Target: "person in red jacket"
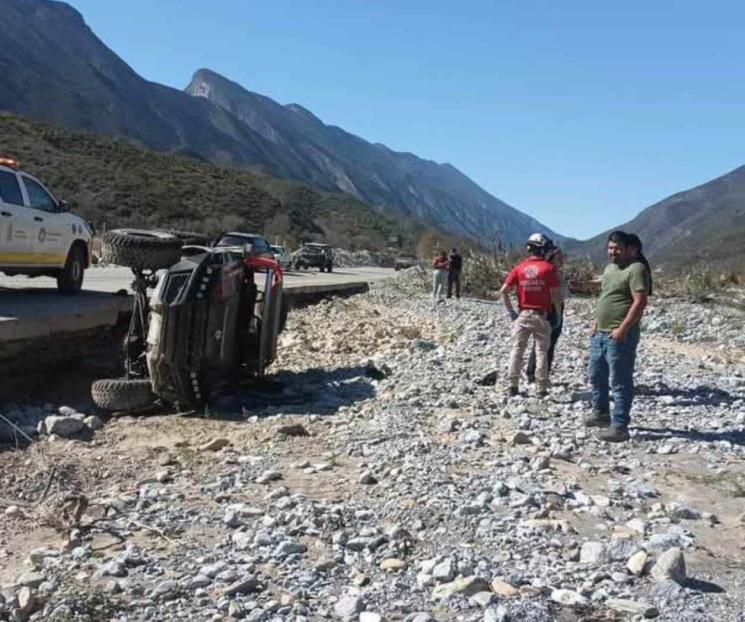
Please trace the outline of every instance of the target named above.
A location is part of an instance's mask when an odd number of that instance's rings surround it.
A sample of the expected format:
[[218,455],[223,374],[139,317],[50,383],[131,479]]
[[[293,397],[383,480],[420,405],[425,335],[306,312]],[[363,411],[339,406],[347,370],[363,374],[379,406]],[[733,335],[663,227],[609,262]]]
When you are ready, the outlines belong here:
[[442,302],[446,286],[448,281],[449,261],[446,250],[442,250],[434,260],[432,265],[433,269],[433,302],[436,306],[438,302]]
[[[554,246],[550,239],[542,234],[538,233],[530,236],[526,244],[527,258],[515,267],[506,278],[500,292],[507,311],[513,321],[508,376],[508,396],[514,396],[519,394],[519,382],[525,350],[531,335],[536,345],[536,384],[538,397],[545,397],[548,389],[548,364],[547,355],[550,344],[551,327],[548,318],[549,313],[554,309],[558,315],[560,308],[560,300],[559,281],[556,267],[545,259],[545,253]],[[510,292],[517,287],[519,312],[515,312],[510,299]]]

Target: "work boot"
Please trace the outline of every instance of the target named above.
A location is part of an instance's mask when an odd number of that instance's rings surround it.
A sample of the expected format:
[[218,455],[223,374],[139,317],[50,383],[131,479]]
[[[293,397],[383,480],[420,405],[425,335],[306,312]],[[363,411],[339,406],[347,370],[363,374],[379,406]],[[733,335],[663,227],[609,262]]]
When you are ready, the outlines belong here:
[[598,439],[608,442],[623,442],[628,441],[630,437],[627,426],[610,426],[609,428],[599,431],[597,435]]
[[515,397],[519,395],[519,391],[518,387],[513,386],[508,388],[506,395],[509,397]]
[[593,411],[589,416],[585,417],[584,422],[585,427],[601,427],[606,428],[610,426],[610,418],[609,414],[601,413]]

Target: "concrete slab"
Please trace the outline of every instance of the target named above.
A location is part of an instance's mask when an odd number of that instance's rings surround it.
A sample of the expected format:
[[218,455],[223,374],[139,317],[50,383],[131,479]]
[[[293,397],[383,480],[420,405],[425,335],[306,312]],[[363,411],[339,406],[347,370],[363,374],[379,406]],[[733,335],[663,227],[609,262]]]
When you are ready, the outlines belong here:
[[0,342],[47,337],[54,333],[86,330],[99,327],[115,325],[120,313],[132,307],[129,296],[117,296],[101,292],[84,292],[72,297],[61,297],[56,291],[40,288],[8,289],[0,287]]

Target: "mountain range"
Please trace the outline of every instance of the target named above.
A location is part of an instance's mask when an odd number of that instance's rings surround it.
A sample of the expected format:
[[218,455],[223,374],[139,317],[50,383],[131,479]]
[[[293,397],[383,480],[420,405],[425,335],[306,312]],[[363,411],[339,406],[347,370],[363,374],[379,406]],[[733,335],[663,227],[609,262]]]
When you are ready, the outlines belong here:
[[220,165],[258,169],[283,178],[301,181],[323,191],[346,192],[388,214],[413,218],[443,231],[491,244],[498,235],[503,243],[516,244],[535,231],[542,231],[560,239],[564,239],[540,223],[489,194],[450,164],[440,164],[369,142],[321,121],[299,105],[282,105],[264,96],[250,92],[211,71],[198,70],[186,92],[144,80],[98,39],[75,9],[64,3],[47,0],[0,0],[4,24],[0,32],[0,109],[76,129],[122,137],[158,151],[193,156]]
[[[251,91],[209,69],[197,70],[184,91],[145,80],[96,37],[76,10],[65,3],[48,0],[0,0],[3,26],[0,30],[0,109],[69,128],[118,137],[162,153],[188,156],[224,167],[241,169],[303,183],[316,190],[350,196],[355,202],[340,198],[333,204],[357,205],[405,223],[415,223],[490,245],[497,239],[508,245],[520,245],[531,232],[542,231],[563,243],[569,250],[603,262],[606,232],[583,242],[564,237],[486,192],[454,166],[435,162],[372,143],[323,121],[299,104],[283,104]],[[681,266],[700,260],[728,267],[745,266],[737,244],[745,233],[745,166],[719,178],[651,205],[630,221],[616,227],[634,231],[643,238],[648,256],[661,265]]]
[[[685,268],[698,263],[706,263],[725,269],[745,269],[745,255],[739,251],[745,236],[745,165],[720,177],[688,190],[677,193],[646,208],[630,221],[613,228],[637,233],[643,241],[645,254],[662,266]],[[611,229],[588,240],[581,242],[568,242],[567,247],[572,252],[587,255],[597,263],[605,261],[605,242]]]

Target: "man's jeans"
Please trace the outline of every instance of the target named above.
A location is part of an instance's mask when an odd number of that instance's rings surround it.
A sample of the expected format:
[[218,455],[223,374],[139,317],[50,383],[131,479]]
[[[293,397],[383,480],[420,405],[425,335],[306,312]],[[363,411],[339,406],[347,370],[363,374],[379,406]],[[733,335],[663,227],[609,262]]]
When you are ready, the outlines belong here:
[[592,389],[592,402],[594,411],[601,414],[609,414],[609,383],[613,394],[614,403],[611,421],[613,426],[628,426],[630,419],[630,412],[634,394],[633,375],[637,348],[640,336],[639,326],[634,326],[628,333],[624,341],[616,342],[610,338],[610,332],[598,331],[592,336],[589,366],[589,372]]

